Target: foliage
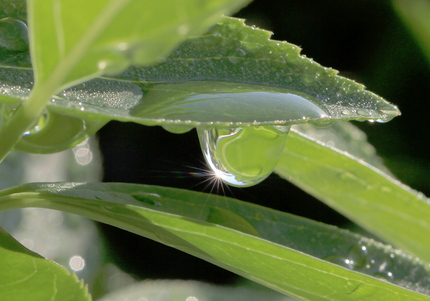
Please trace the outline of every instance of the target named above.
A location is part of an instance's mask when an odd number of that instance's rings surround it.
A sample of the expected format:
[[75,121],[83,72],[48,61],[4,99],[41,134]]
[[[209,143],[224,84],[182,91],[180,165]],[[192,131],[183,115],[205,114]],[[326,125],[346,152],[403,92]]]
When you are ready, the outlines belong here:
[[[428,243],[430,210],[428,199],[397,181],[381,163],[356,128],[343,122],[349,120],[385,122],[400,114],[396,107],[352,80],[347,79],[301,55],[298,46],[271,40],[269,32],[245,25],[242,20],[221,16],[234,12],[247,1],[181,1],[180,7],[175,1],[74,1],[30,0],[26,3],[17,0],[1,3],[0,38],[0,158],[4,158],[13,149],[27,152],[50,153],[73,147],[94,133],[110,120],[129,121],[147,125],[160,125],[171,132],[184,133],[196,126],[200,133],[218,133],[219,129],[253,129],[248,136],[242,135],[225,145],[235,143],[248,159],[263,153],[264,165],[269,161],[264,150],[273,128],[285,130],[294,125],[287,138],[286,146],[274,161],[275,172],[308,192],[400,250],[354,233],[288,214],[229,198],[165,187],[119,183],[29,183],[0,191],[0,210],[30,207],[49,208],[77,214],[136,233],[193,255],[292,297],[309,300],[428,300],[430,289]],[[1,262],[10,268],[3,271],[0,295],[4,299],[29,298],[36,293],[54,300],[65,300],[64,294],[76,300],[90,300],[86,287],[58,265],[31,252],[3,232],[1,240]],[[220,156],[213,162],[246,169],[240,157],[232,159]],[[309,128],[307,123],[324,127],[335,121],[339,122],[327,129]],[[41,279],[53,279],[53,285],[39,286]],[[202,143],[203,150],[209,144],[218,142],[210,139]],[[282,298],[267,291],[265,297]]]

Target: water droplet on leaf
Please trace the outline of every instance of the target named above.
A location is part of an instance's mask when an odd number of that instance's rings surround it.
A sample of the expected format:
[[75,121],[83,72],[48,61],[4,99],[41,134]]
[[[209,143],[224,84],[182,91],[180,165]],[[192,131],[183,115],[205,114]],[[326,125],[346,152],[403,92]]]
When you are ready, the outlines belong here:
[[28,30],[27,25],[23,22],[19,20],[13,18],[4,18],[0,20],[0,46],[12,51],[26,51],[28,48]]
[[176,134],[182,134],[187,132],[191,130],[192,130],[193,127],[189,126],[179,125],[170,124],[172,125],[165,125],[161,126],[167,131]]
[[48,116],[48,115],[45,111],[39,118],[39,119],[36,124],[32,126],[33,127],[22,134],[25,136],[35,134],[43,129],[47,122]]
[[37,124],[32,129],[25,133],[19,142],[14,146],[15,150],[33,153],[51,153],[61,151],[72,147],[76,145],[93,134],[104,125],[107,121],[97,120],[90,120],[86,121],[80,118],[60,114],[52,111],[49,111],[41,116]]
[[207,163],[217,177],[230,185],[240,187],[248,187],[259,183],[269,176],[277,164],[283,149],[290,126],[248,126],[250,127],[197,129],[202,149]]
[[367,259],[367,250],[366,246],[360,245],[355,245],[350,248],[347,257],[352,263],[354,269],[357,269],[362,268],[366,265]]
[[346,258],[339,255],[333,255],[329,256],[322,259],[325,260],[335,264],[349,269],[353,269],[353,265],[352,261]]
[[246,52],[245,51],[241,49],[236,49],[238,50],[233,50],[228,53],[228,58],[231,63],[235,64],[239,63],[243,61],[245,56],[246,56]]

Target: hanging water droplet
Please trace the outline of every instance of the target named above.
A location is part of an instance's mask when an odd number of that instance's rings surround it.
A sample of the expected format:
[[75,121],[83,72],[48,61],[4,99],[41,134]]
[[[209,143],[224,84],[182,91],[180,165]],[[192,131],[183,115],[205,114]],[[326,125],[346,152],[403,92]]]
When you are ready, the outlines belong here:
[[168,125],[163,125],[162,127],[169,132],[176,134],[182,134],[187,132],[191,130],[192,130],[193,127],[189,126],[179,125],[170,124]]
[[38,133],[39,132],[43,129],[47,122],[48,118],[48,115],[45,111],[39,118],[36,124],[31,127],[31,129],[30,129],[25,132],[24,132],[23,136],[26,136]]
[[202,149],[207,163],[217,177],[230,185],[240,187],[248,187],[259,183],[270,175],[278,162],[282,152],[290,126],[248,126],[250,127],[197,129]]
[[28,48],[28,30],[27,25],[23,22],[19,20],[12,18],[7,17],[0,20],[0,46],[12,51],[26,51]]
[[387,117],[383,118],[380,118],[375,120],[376,122],[381,123],[385,123],[390,121],[395,117]]
[[88,120],[88,121],[70,116],[64,115],[49,110],[41,116],[38,122],[30,131],[26,132],[19,142],[14,146],[15,150],[33,153],[49,153],[61,151],[70,148],[74,146],[88,137],[93,134],[105,124],[108,120]]

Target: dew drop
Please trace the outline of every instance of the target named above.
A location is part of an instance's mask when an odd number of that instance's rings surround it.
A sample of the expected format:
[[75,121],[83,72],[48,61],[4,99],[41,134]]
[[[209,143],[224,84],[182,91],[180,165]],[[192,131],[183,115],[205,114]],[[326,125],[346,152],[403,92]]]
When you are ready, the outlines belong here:
[[383,118],[380,118],[375,120],[376,122],[381,123],[385,123],[390,121],[395,117],[387,117]]
[[182,134],[190,131],[194,127],[189,126],[179,125],[168,124],[170,125],[165,125],[161,126],[167,131],[176,134]]
[[25,132],[24,132],[23,136],[27,136],[38,133],[39,132],[43,129],[47,122],[48,118],[48,115],[45,111],[39,118],[37,122],[30,129]]
[[207,163],[214,173],[214,175],[230,185],[240,187],[248,187],[258,184],[270,175],[278,162],[282,152],[290,126],[248,126],[250,127],[197,129],[204,156]]
[[353,263],[351,260],[339,255],[333,255],[329,256],[322,259],[325,260],[335,264],[349,269],[353,269]]
[[342,109],[341,114],[344,115],[349,115],[353,113],[348,109],[344,108],[346,109]]
[[354,269],[359,269],[365,267],[367,260],[367,247],[362,245],[353,245],[349,250],[347,257],[352,264]]
[[23,22],[19,20],[12,18],[7,17],[0,20],[0,46],[12,51],[26,51],[28,48],[28,30],[27,25]]
[[239,63],[243,61],[245,56],[246,56],[246,52],[245,51],[241,49],[236,49],[238,50],[233,50],[228,53],[228,58],[231,63],[235,64]]

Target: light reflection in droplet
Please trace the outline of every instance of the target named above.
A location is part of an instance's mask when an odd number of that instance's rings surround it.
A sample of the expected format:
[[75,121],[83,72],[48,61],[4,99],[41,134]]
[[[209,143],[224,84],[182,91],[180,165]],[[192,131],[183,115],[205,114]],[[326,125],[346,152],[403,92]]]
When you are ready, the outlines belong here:
[[73,148],[74,155],[76,162],[80,165],[87,165],[92,162],[93,158],[93,154],[90,148],[90,146],[88,142],[88,138]]
[[198,299],[197,298],[193,296],[188,296],[190,297],[187,297],[185,301],[198,301]]
[[80,271],[84,269],[85,265],[85,260],[80,256],[76,255],[72,257],[71,257],[69,261],[69,265],[72,270],[76,271]]

